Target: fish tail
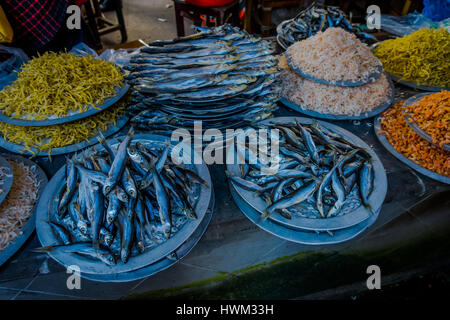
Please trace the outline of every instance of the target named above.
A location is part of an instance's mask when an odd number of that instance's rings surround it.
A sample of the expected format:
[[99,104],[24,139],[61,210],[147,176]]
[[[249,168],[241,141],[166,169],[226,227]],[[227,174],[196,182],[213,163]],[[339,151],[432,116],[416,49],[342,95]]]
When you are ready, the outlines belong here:
[[272,212],[270,212],[270,211],[266,209],[261,215],[259,219],[258,218],[258,222],[264,221],[270,216]]
[[363,204],[364,208],[369,211],[372,215],[375,215],[375,213],[373,209],[370,204],[366,203],[368,204]]
[[104,144],[106,141],[106,139],[100,129],[98,129],[98,133],[97,140],[102,144]]
[[48,253],[53,252],[54,246],[45,246],[41,247],[32,249],[30,249],[30,251],[38,253]]

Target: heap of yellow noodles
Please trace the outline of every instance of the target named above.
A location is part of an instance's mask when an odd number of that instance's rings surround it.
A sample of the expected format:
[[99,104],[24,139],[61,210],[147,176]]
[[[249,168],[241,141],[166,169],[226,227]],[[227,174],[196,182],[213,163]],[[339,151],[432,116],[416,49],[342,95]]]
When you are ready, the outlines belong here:
[[11,118],[30,120],[44,120],[66,116],[72,113],[86,112],[90,106],[100,105],[108,98],[116,94],[115,88],[123,84],[123,75],[120,68],[109,62],[101,59],[95,59],[91,55],[84,56],[67,53],[46,52],[46,53],[31,60],[23,66],[16,81],[3,89],[0,93],[0,111]]
[[381,61],[385,70],[390,73],[401,78],[402,80],[422,85],[446,87],[450,87],[450,33],[443,28],[437,29],[424,28],[406,36],[394,39],[384,41],[374,49],[374,53]]
[[38,152],[47,151],[49,156],[51,155],[51,149],[71,145],[83,141],[87,141],[98,134],[98,130],[105,131],[111,125],[116,125],[117,121],[122,117],[126,110],[127,100],[125,99],[104,111],[90,117],[65,124],[48,126],[30,127],[18,126],[0,122],[0,133],[6,141],[24,146],[26,150],[33,154],[36,149]]

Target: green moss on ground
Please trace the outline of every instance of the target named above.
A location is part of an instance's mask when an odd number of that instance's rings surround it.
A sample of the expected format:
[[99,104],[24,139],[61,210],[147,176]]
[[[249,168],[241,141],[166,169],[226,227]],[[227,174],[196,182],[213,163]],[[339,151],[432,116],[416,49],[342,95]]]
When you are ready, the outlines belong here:
[[234,271],[230,274],[224,273],[212,278],[188,284],[183,286],[130,295],[124,299],[267,299],[287,299],[300,296],[365,280],[367,278],[366,267],[372,264],[378,264],[385,275],[413,269],[426,263],[430,264],[441,261],[443,257],[449,257],[450,249],[450,238],[428,234],[412,242],[406,241],[395,246],[371,251],[349,251],[324,253],[312,251],[303,252],[290,256],[279,258],[273,261]]

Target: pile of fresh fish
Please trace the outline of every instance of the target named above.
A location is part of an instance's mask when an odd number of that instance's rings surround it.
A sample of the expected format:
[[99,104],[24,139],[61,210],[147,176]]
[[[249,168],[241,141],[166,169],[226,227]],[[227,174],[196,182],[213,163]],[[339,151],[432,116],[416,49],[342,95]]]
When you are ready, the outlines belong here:
[[132,122],[136,128],[155,131],[154,129],[170,131],[179,127],[192,128],[195,120],[202,120],[203,129],[212,128],[236,127],[247,123],[264,119],[272,116],[272,112],[278,108],[276,103],[280,97],[280,90],[278,60],[273,54],[275,49],[272,43],[252,36],[238,28],[225,25],[212,29],[196,27],[197,33],[184,37],[166,41],[156,41],[141,49],[139,54],[132,58],[127,68],[130,72],[126,78],[133,87],[133,104],[127,109],[134,116]]
[[100,135],[99,140],[103,146],[102,150],[91,148],[67,160],[65,181],[55,199],[56,212],[51,218],[49,223],[56,238],[60,240],[60,245],[40,248],[39,252],[53,252],[57,251],[77,253],[99,259],[109,265],[115,265],[119,258],[126,264],[130,257],[143,253],[164,242],[180,229],[188,219],[197,219],[193,196],[196,184],[209,187],[205,181],[194,172],[182,166],[174,164],[169,157],[169,144],[159,148],[134,141],[132,128],[117,148],[113,147]]
[[280,23],[277,28],[277,40],[282,48],[286,49],[295,42],[308,38],[314,35],[319,31],[323,31],[331,27],[339,27],[349,32],[353,33],[363,42],[371,41],[376,42],[376,38],[369,34],[361,31],[359,28],[352,26],[350,22],[347,19],[345,13],[341,11],[338,7],[317,5],[313,2],[309,7],[302,11],[295,17]]
[[[357,193],[361,205],[371,212],[373,212],[368,200],[373,190],[374,173],[371,157],[367,151],[350,143],[340,134],[322,126],[317,122],[310,124],[302,124],[296,120],[294,124],[282,124],[271,123],[258,126],[269,130],[278,129],[280,134],[279,145],[279,168],[271,174],[266,174],[262,169],[268,166],[253,155],[248,147],[245,150],[245,164],[240,164],[241,175],[239,176],[228,173],[228,177],[235,185],[258,194],[267,202],[267,208],[260,218],[265,219],[275,212],[288,219],[292,218],[290,210],[295,207],[305,205],[312,206],[317,212],[317,218],[327,218],[339,215],[350,193]],[[357,188],[357,192],[352,191]]]

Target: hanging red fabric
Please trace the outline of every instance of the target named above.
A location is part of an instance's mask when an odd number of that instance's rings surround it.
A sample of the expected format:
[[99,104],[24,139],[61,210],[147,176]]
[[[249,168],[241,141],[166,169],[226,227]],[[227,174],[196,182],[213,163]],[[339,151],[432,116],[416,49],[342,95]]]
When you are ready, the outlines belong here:
[[235,0],[185,0],[185,2],[193,5],[205,7],[218,7],[222,6],[227,5],[233,2]]

